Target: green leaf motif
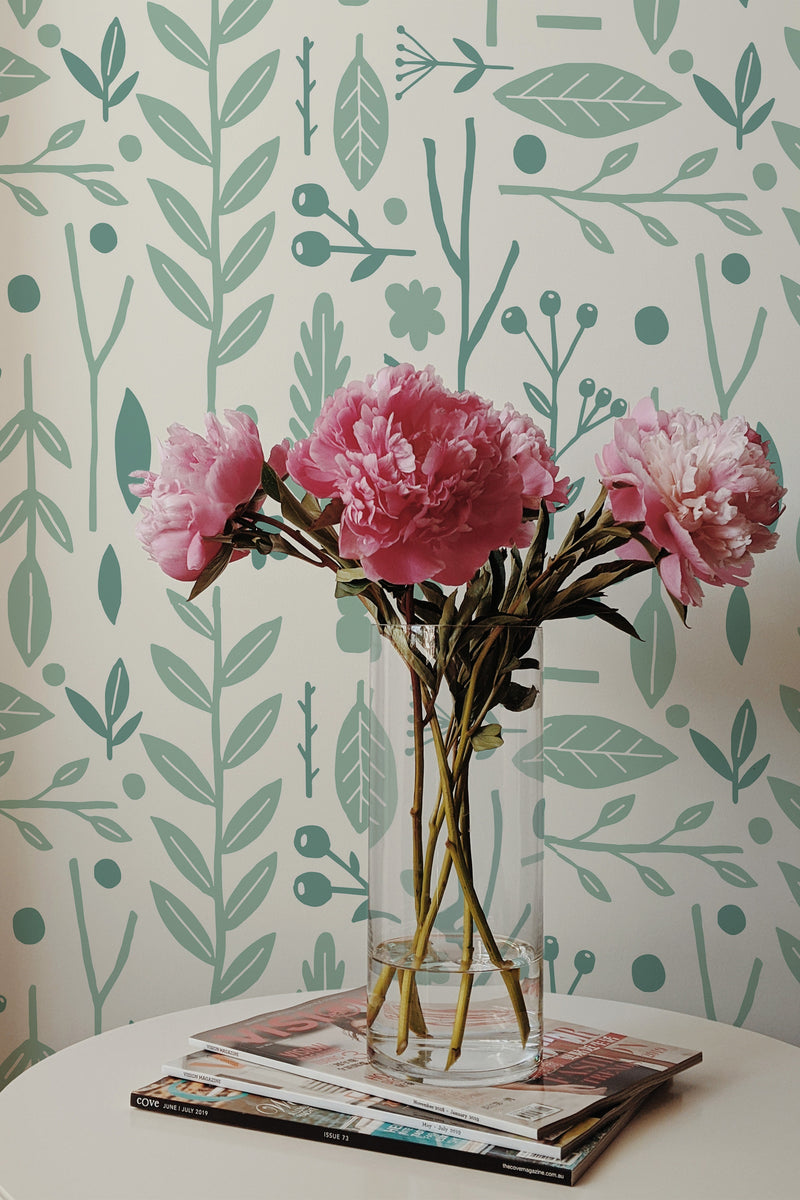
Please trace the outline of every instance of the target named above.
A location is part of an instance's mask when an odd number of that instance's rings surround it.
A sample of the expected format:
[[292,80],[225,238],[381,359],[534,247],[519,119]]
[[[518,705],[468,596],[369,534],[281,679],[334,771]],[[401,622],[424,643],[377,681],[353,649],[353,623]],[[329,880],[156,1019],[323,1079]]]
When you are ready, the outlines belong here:
[[751,631],[750,606],[745,589],[741,587],[733,587],[728,602],[726,617],[726,633],[729,647],[736,661],[742,665],[746,656],[750,641]]
[[224,832],[221,845],[223,854],[237,852],[253,842],[264,830],[273,818],[280,798],[282,783],[280,779],[263,787],[241,806],[231,819]]
[[757,887],[757,881],[743,868],[731,862],[706,860],[714,869],[722,880],[733,886],[744,888]]
[[147,250],[154,275],[163,293],[176,309],[205,329],[211,329],[211,311],[207,300],[199,287],[187,272],[176,262],[155,247],[148,245]]
[[158,913],[167,929],[181,946],[195,957],[208,965],[213,965],[214,959],[213,945],[209,936],[199,920],[184,903],[161,885],[151,881],[151,888]]
[[635,802],[635,796],[631,795],[606,802],[603,807],[594,828],[600,829],[617,823],[625,819],[631,811]]
[[127,670],[121,657],[115,663],[110,670],[105,687],[104,700],[106,722],[106,727],[110,728],[122,715],[127,705],[130,693],[129,678]]
[[800,30],[787,27],[784,30],[785,43],[790,56],[795,65],[800,69]]
[[176,189],[165,183],[154,179],[147,180],[162,213],[170,226],[186,245],[204,257],[208,257],[211,249],[210,238],[201,218],[191,203]]
[[299,440],[308,436],[327,396],[343,385],[347,378],[351,361],[347,354],[340,359],[343,336],[343,323],[335,320],[332,297],[327,293],[321,293],[315,300],[310,328],[304,321],[300,330],[303,353],[297,352],[294,358],[295,371],[299,386],[290,386],[290,399],[297,418],[290,419],[290,429],[293,436]]
[[715,85],[702,77],[695,74],[693,78],[699,94],[710,109],[726,123],[734,127],[737,123],[737,116],[732,106],[721,90]]
[[795,865],[788,863],[779,861],[778,865],[782,872],[788,887],[796,903],[800,906],[800,869]]
[[68,700],[79,719],[94,733],[105,739],[107,735],[107,727],[101,715],[92,703],[81,694],[66,686],[65,691]]
[[160,4],[148,3],[147,9],[151,26],[158,39],[167,51],[180,61],[197,68],[207,70],[209,65],[208,51],[199,37],[189,25],[179,16]]
[[234,84],[224,101],[220,115],[221,124],[225,128],[231,127],[249,115],[262,103],[273,84],[277,70],[280,51],[276,50],[262,57],[246,70],[242,74]]
[[585,868],[579,867],[577,871],[578,878],[585,891],[596,900],[607,902],[611,902],[611,896],[606,887],[596,874]]
[[740,766],[754,750],[757,736],[757,724],[755,714],[751,702],[747,699],[741,706],[737,713],[732,726],[731,739],[731,761]]
[[257,983],[269,962],[274,945],[276,934],[270,933],[258,939],[238,955],[223,974],[218,993],[218,1000],[223,1001],[238,996]]
[[340,803],[354,830],[359,834],[369,829],[370,845],[376,845],[388,829],[395,815],[398,797],[395,757],[390,740],[365,703],[363,681],[358,681],[356,701],[344,720],[337,741],[334,771],[336,791]]
[[271,176],[277,161],[280,139],[276,137],[256,148],[233,172],[223,187],[220,198],[221,211],[225,216],[240,209],[256,198]]
[[679,12],[680,0],[634,0],[634,11],[637,25],[651,52],[655,55],[667,41],[674,29]]
[[42,0],[8,0],[9,6],[23,29],[27,27],[37,14],[41,6]]
[[0,461],[6,458],[14,449],[22,437],[25,430],[25,425],[22,413],[17,413],[0,430]]
[[281,704],[281,695],[276,695],[265,700],[250,711],[235,728],[228,741],[223,757],[223,765],[225,769],[231,769],[240,765],[258,751],[270,736],[277,720]]
[[761,85],[762,74],[760,58],[754,44],[750,43],[744,52],[737,67],[734,86],[735,97],[738,108],[742,110],[750,106],[755,99]]
[[677,659],[676,642],[673,623],[661,590],[653,591],[643,604],[634,622],[637,632],[642,640],[631,639],[630,644],[631,665],[635,681],[642,697],[651,709],[664,697],[672,681]]
[[229,930],[238,927],[258,909],[272,886],[277,868],[277,854],[273,852],[252,867],[233,890],[225,906],[225,918],[226,926]]
[[83,759],[68,763],[57,769],[53,777],[52,786],[55,787],[72,786],[83,777],[88,767],[90,761],[87,757]]
[[781,281],[786,301],[792,316],[797,324],[800,325],[800,284],[792,280],[785,276],[781,276]]
[[90,66],[81,58],[72,52],[62,48],[61,55],[65,64],[72,75],[82,88],[95,97],[102,100],[103,96],[102,84]]
[[715,806],[712,800],[688,807],[677,817],[674,827],[674,832],[683,832],[696,829],[703,825],[708,820]]
[[90,814],[84,814],[86,819],[98,835],[109,841],[119,844],[131,841],[131,836],[116,822],[109,818],[100,816],[94,816]]
[[620,785],[655,772],[675,761],[676,756],[665,747],[647,736],[613,719],[602,716],[565,715],[546,718],[542,736],[522,747],[513,758],[513,763],[525,774],[537,779],[543,768],[546,775],[570,786],[585,789]]
[[26,492],[21,492],[8,501],[0,512],[0,544],[13,536],[32,515],[33,511],[30,494]]
[[213,806],[215,802],[215,794],[212,786],[191,758],[178,747],[167,741],[148,734],[142,734],[141,739],[149,760],[163,778],[181,794],[199,803]]
[[667,897],[674,894],[674,890],[668,883],[661,874],[654,869],[646,865],[636,863],[635,866],[639,876],[643,883],[653,892],[663,897]]
[[345,973],[345,963],[341,959],[337,964],[335,942],[332,934],[326,931],[319,935],[315,943],[313,965],[306,960],[302,967],[303,982],[307,990],[338,989],[342,987]]
[[352,185],[359,191],[370,182],[381,163],[388,142],[389,122],[388,103],[380,80],[363,55],[363,35],[357,35],[355,56],[343,74],[335,97],[333,130],[335,150],[340,163]]
[[213,160],[209,146],[191,121],[176,107],[166,102],[147,95],[137,95],[144,116],[151,128],[167,146],[189,161],[203,165],[210,166]]
[[581,232],[585,239],[593,248],[602,252],[610,254],[614,253],[613,245],[603,230],[595,223],[587,219],[582,218],[578,220]]
[[786,155],[796,167],[800,168],[800,128],[781,122],[774,121],[772,125],[781,147]]
[[127,204],[127,199],[118,189],[109,183],[103,180],[96,180],[88,179],[81,182],[95,199],[102,203],[112,206],[119,206]]
[[209,868],[200,850],[188,835],[176,826],[161,818],[152,817],[153,824],[170,859],[182,875],[196,888],[208,896],[213,893],[213,878]]
[[226,259],[222,272],[223,290],[228,293],[239,287],[260,265],[271,243],[275,225],[275,212],[262,218],[246,233],[238,241]]
[[36,216],[46,215],[48,211],[44,205],[33,192],[26,188],[8,183],[8,189],[20,207],[31,215]]
[[796,980],[800,984],[800,939],[788,932],[776,927],[776,932],[779,944],[785,963]]
[[233,0],[222,15],[219,30],[222,42],[231,42],[243,36],[254,29],[260,22],[269,10],[272,4],[272,0]]
[[0,739],[19,736],[36,728],[53,717],[53,713],[31,698],[9,684],[0,682]]
[[715,147],[708,150],[696,153],[688,157],[682,164],[678,173],[677,180],[682,181],[697,178],[707,173],[716,159],[718,151]]
[[782,684],[779,689],[782,706],[785,714],[795,729],[800,733],[800,691]]
[[32,422],[33,432],[42,448],[57,461],[68,468],[71,467],[71,456],[64,436],[50,419],[36,412],[33,417]]
[[11,579],[8,591],[8,620],[13,641],[26,666],[31,666],[42,652],[49,637],[52,619],[52,612],[49,592],[43,572],[35,558],[26,557],[19,565]]
[[101,75],[105,81],[110,82],[118,75],[123,66],[126,52],[126,42],[124,34],[119,18],[114,18],[107,29],[101,48]]
[[168,649],[154,644],[150,646],[153,664],[160,679],[172,694],[185,703],[210,714],[212,708],[211,696],[207,687],[200,677],[185,661]]
[[50,78],[47,74],[31,63],[7,49],[0,46],[0,102],[4,102],[25,94]]
[[71,554],[73,547],[71,534],[65,518],[59,507],[48,497],[37,493],[36,500],[36,514],[43,528],[59,546]]
[[730,765],[722,752],[711,739],[695,730],[690,730],[690,735],[699,754],[711,769],[730,783],[733,779],[733,773]]
[[233,320],[220,337],[217,352],[217,364],[223,365],[234,361],[249,351],[256,343],[266,328],[274,297],[268,296],[260,299],[249,306]]
[[767,777],[776,801],[786,817],[800,830],[800,785],[795,784],[775,777]]
[[633,73],[607,64],[591,63],[566,63],[538,69],[506,84],[494,93],[496,99],[512,111],[530,120],[576,137],[593,138],[620,134],[659,119],[679,107],[679,101]]
[[47,146],[47,152],[53,152],[66,149],[70,147],[78,141],[85,125],[85,121],[82,120],[70,123],[57,129],[49,138]]
[[226,657],[222,670],[222,686],[230,686],[240,683],[250,677],[264,665],[274,651],[280,631],[282,619],[276,618],[257,627],[240,639]]
[[187,601],[178,593],[168,588],[167,595],[174,610],[188,628],[211,640],[214,635],[213,625],[205,613],[196,605]]
[[151,458],[151,440],[147,419],[139,400],[130,388],[126,388],[115,428],[115,457],[117,481],[126,506],[131,513],[135,511],[140,502],[140,497],[134,495],[130,489],[132,471],[149,469]]

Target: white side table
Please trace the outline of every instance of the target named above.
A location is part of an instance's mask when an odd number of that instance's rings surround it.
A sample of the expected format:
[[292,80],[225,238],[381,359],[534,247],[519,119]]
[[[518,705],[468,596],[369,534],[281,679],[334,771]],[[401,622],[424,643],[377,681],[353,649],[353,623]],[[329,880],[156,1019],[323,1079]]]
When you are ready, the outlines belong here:
[[[26,1072],[0,1094],[0,1200],[262,1200],[273,1195],[285,1200],[424,1200],[555,1199],[554,1184],[512,1178],[328,1144],[134,1111],[129,1105],[130,1089],[161,1077],[161,1063],[186,1051],[186,1038],[199,1030],[300,1001],[301,994],[233,1001],[166,1015],[116,1029],[64,1049]],[[575,996],[547,996],[548,1015],[703,1051],[704,1062],[679,1077],[635,1118],[579,1182],[588,1200],[794,1200],[800,1195],[798,1120],[800,1116],[800,1048],[747,1031],[657,1009]]]

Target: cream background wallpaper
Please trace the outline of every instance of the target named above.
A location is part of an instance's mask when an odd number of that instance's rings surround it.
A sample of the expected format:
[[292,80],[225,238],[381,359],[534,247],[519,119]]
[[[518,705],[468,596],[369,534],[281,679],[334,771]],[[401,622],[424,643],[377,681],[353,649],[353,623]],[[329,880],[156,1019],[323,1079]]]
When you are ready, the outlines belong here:
[[767,435],[788,491],[777,550],[759,561],[748,589],[709,594],[683,630],[651,581],[632,580],[612,597],[645,639],[633,648],[615,631],[583,622],[545,631],[547,986],[695,1012],[800,1043],[800,688],[797,438],[800,286],[800,11],[784,0],[222,0],[80,0],[0,0],[0,547],[5,605],[0,638],[0,1085],[48,1052],[107,1028],[223,997],[359,984],[364,976],[366,838],[359,799],[343,786],[364,711],[369,629],[356,601],[335,602],[329,581],[290,561],[238,562],[194,605],[149,562],[137,542],[128,472],[154,465],[170,422],[201,430],[206,411],[243,407],[258,419],[264,444],[304,436],[326,393],[393,360],[434,365],[444,380],[535,414],[588,505],[596,493],[593,456],[609,435],[608,417],[650,394],[660,406],[744,415]]

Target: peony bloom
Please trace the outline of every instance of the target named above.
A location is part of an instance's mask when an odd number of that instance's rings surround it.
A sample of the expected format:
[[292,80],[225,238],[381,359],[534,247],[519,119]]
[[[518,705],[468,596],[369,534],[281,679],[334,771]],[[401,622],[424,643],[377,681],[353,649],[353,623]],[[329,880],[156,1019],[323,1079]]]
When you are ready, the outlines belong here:
[[[659,561],[659,571],[667,590],[684,604],[700,605],[704,593],[700,583],[745,585],[753,567],[753,555],[773,547],[778,536],[767,528],[780,515],[783,491],[767,458],[767,446],[741,416],[723,421],[717,414],[707,419],[678,409],[671,412],[657,412],[649,398],[639,402],[632,416],[616,421],[613,442],[604,447],[596,462],[615,520],[644,523],[643,535],[668,554]],[[644,554],[644,550],[633,541],[625,551],[631,556]]]
[[538,508],[543,497],[557,501],[565,497],[566,482],[558,481],[543,437],[529,419],[500,412],[473,393],[452,394],[430,368],[420,371],[403,365],[378,371],[377,375],[341,388],[327,399],[310,437],[296,444],[286,457],[290,476],[314,495],[342,500],[339,546],[344,557],[360,560],[369,579],[407,584],[429,579],[450,587],[465,583],[485,563],[491,550],[530,540],[523,522],[523,508]]
[[[195,580],[221,547],[213,538],[222,532],[238,507],[249,503],[259,490],[263,460],[263,453],[257,427],[250,417],[238,411],[227,411],[227,428],[213,413],[206,416],[206,439],[176,423],[169,427],[169,439],[161,448],[162,466],[161,473],[137,471],[142,483],[130,485],[134,494],[152,501],[137,527],[137,535],[153,560],[172,578],[184,581]],[[235,551],[231,558],[242,558],[247,551]]]

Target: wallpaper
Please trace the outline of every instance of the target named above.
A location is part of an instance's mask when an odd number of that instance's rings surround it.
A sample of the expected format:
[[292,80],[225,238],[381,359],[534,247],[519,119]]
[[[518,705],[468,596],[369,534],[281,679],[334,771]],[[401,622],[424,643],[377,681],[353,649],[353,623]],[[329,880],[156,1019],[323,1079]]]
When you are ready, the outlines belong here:
[[298,562],[256,556],[234,565],[194,604],[149,561],[135,538],[138,500],[127,490],[131,471],[152,467],[173,421],[201,431],[206,413],[241,408],[257,419],[265,446],[306,435],[328,393],[391,362],[432,363],[445,381],[533,414],[572,480],[571,506],[590,505],[596,493],[595,457],[616,418],[646,395],[660,406],[744,416],[771,442],[771,457],[788,490],[777,549],[758,561],[750,587],[709,593],[683,629],[656,580],[631,580],[613,595],[643,640],[583,620],[545,629],[545,909],[547,986],[702,1014],[800,1043],[800,688],[796,391],[800,338],[800,12],[784,0],[176,0],[0,0],[0,558],[5,598],[0,634],[0,1085],[68,1042],[161,1012],[239,996],[354,985],[364,980],[367,830],[364,783],[369,620],[356,599],[334,600],[329,582]]

